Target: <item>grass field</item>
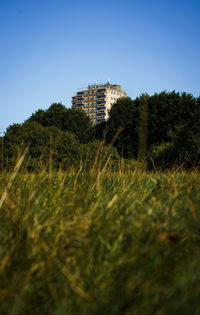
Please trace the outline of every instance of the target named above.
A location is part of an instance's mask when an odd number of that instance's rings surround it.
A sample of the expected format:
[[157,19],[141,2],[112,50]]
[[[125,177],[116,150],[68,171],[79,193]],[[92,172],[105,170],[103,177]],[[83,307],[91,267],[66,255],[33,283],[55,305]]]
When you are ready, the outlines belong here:
[[21,171],[7,174],[1,174],[0,189],[1,202],[0,207],[0,314],[128,314],[200,314],[200,179],[197,171],[189,172],[181,171],[166,173],[151,173],[139,171],[112,171],[105,167],[102,172],[95,167],[88,170],[84,169],[55,172],[51,171],[32,174]]

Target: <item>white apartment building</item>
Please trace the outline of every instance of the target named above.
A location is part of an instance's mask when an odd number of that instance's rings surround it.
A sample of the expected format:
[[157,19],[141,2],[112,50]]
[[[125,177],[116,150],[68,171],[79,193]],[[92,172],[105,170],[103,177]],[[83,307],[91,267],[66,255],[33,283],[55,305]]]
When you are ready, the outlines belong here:
[[109,110],[114,103],[115,103],[117,99],[122,97],[126,97],[126,92],[122,91],[121,86],[116,84],[110,84],[109,82],[105,84],[100,84],[88,85],[87,89],[82,89],[77,92],[72,98],[72,107],[79,108],[85,111],[90,118],[94,123],[105,121],[108,119]]

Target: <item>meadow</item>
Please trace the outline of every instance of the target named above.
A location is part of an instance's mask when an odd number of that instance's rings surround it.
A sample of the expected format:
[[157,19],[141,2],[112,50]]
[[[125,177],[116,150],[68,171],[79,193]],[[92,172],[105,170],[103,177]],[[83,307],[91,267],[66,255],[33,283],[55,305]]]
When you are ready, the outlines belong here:
[[0,185],[0,314],[84,314],[160,314],[200,314],[200,190],[200,179],[198,170],[186,171],[179,169],[167,172],[147,172],[138,167],[129,169],[124,167],[123,161],[113,170],[107,162],[104,166],[95,165],[87,166],[81,165],[77,168],[70,167],[67,171],[47,169],[31,173],[20,167],[22,158],[12,172],[1,172]]

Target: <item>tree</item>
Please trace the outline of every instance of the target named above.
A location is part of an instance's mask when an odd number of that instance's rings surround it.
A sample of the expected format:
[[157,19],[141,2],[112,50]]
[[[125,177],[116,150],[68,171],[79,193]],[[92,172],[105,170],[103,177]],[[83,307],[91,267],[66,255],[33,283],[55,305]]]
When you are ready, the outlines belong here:
[[176,125],[174,130],[169,133],[169,141],[161,143],[161,144],[156,146],[152,146],[151,150],[149,155],[151,159],[149,159],[149,166],[151,163],[152,158],[156,165],[161,166],[167,168],[179,165],[184,165],[186,168],[199,166],[200,154],[200,105],[191,115],[191,120],[187,119],[188,120],[183,121]]
[[[145,151],[153,152],[157,146],[162,152],[169,152],[168,157],[182,156],[190,151],[189,146],[196,147],[192,152],[197,152],[197,144],[199,137],[197,129],[200,104],[200,98],[195,99],[192,95],[184,93],[181,94],[174,91],[170,93],[165,91],[152,96],[142,95],[134,100],[127,98],[119,99],[112,107],[110,111],[110,116],[107,125],[107,141],[113,142],[119,153],[129,158],[137,158],[139,153],[145,156]],[[172,146],[174,151],[172,155]]]
[[139,116],[139,120],[138,139],[138,152],[141,162],[142,160],[145,164],[146,159],[147,143],[147,136],[148,118],[148,103],[149,97],[147,94],[143,94],[140,98]]
[[90,142],[95,139],[94,138],[94,128],[90,119],[84,111],[79,109],[73,108],[71,108],[66,111],[63,118],[63,130],[65,130],[73,132],[76,136],[80,143],[86,143]]
[[4,138],[4,166],[8,160],[7,166],[11,167],[16,160],[17,156],[22,153],[25,147],[29,147],[27,158],[27,167],[29,170],[33,170],[37,168],[39,164],[44,167],[49,164],[49,159],[52,158],[52,165],[55,167],[59,167],[61,164],[65,166],[79,161],[79,143],[73,133],[67,131],[63,131],[58,128],[54,126],[48,127],[43,127],[38,123],[34,121],[28,121],[21,125],[14,125],[9,127]]
[[152,145],[158,145],[162,143],[170,140],[170,132],[175,132],[177,125],[181,124],[190,123],[193,118],[193,113],[198,108],[196,100],[192,95],[184,93],[181,94],[174,91],[170,93],[164,91],[159,94],[155,94],[149,98],[148,105],[148,134],[147,145],[149,150]]
[[98,123],[94,125],[94,129],[95,139],[102,140],[103,142],[106,138],[107,130],[107,122],[105,121]]
[[89,142],[94,139],[94,131],[91,120],[83,110],[72,108],[68,109],[60,103],[53,103],[46,111],[42,110],[39,110],[30,117],[27,121],[36,121],[41,125],[45,127],[54,126],[60,129],[60,130],[73,132],[81,143],[85,143]]
[[124,157],[132,158],[137,156],[138,146],[138,137],[139,115],[139,105],[137,99],[134,101],[127,97],[128,98],[122,98],[117,100],[117,101],[111,108],[107,125],[108,129],[107,137],[107,141],[111,143],[116,147],[119,154],[123,154]]

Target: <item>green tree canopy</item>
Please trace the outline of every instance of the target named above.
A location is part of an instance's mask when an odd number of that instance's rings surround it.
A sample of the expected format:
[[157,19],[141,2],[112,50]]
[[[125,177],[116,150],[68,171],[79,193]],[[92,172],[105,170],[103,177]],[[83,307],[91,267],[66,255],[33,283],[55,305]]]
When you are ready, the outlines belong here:
[[[149,151],[153,147],[172,141],[172,133],[175,140],[181,134],[181,130],[188,130],[187,134],[193,134],[192,139],[196,133],[195,129],[198,124],[193,122],[196,121],[199,114],[200,106],[200,100],[193,97],[192,95],[184,93],[181,94],[174,91],[170,93],[165,91],[158,94],[157,93],[152,96],[142,95],[134,100],[127,98],[121,98],[113,105],[110,111],[110,116],[107,125],[108,130],[107,137],[109,143],[113,141],[119,153],[123,153],[125,157],[138,157],[138,138],[142,144],[144,142],[141,138],[143,130],[141,124],[145,125],[146,132],[144,134],[146,138],[144,146]],[[180,141],[176,140],[176,146],[180,145]],[[146,104],[144,108],[144,97],[146,98]],[[187,139],[186,133],[183,139]],[[146,121],[141,117],[146,117]],[[145,107],[146,113],[143,113]]]
[[170,93],[164,91],[159,94],[155,94],[149,98],[148,105],[148,135],[147,144],[149,149],[153,145],[158,145],[162,143],[170,140],[170,133],[176,131],[176,127],[181,124],[182,125],[188,123],[190,124],[193,120],[194,114],[198,109],[197,100],[190,94],[183,93],[181,94],[174,91]]
[[29,146],[28,163],[29,168],[35,168],[36,164],[40,162],[44,165],[52,158],[53,165],[57,167],[61,164],[68,164],[73,163],[79,159],[79,143],[73,133],[67,131],[63,131],[58,128],[54,126],[46,127],[41,126],[40,124],[34,121],[28,121],[22,125],[17,125],[9,126],[5,135],[4,140],[4,165],[8,160],[8,167],[12,165],[12,161],[15,161],[18,155],[22,153],[24,148]]
[[138,141],[138,136],[139,114],[139,104],[138,100],[134,101],[127,97],[128,98],[121,98],[117,100],[117,101],[111,108],[107,125],[108,130],[107,135],[107,140],[115,146],[120,154],[122,154],[126,157],[136,157],[137,153]]
[[34,121],[38,122],[41,126],[45,127],[54,126],[64,131],[68,131],[73,132],[81,143],[86,143],[94,139],[94,132],[92,123],[90,119],[84,111],[78,109],[72,108],[68,109],[60,103],[54,103],[46,110],[39,110],[34,113],[27,121]]

